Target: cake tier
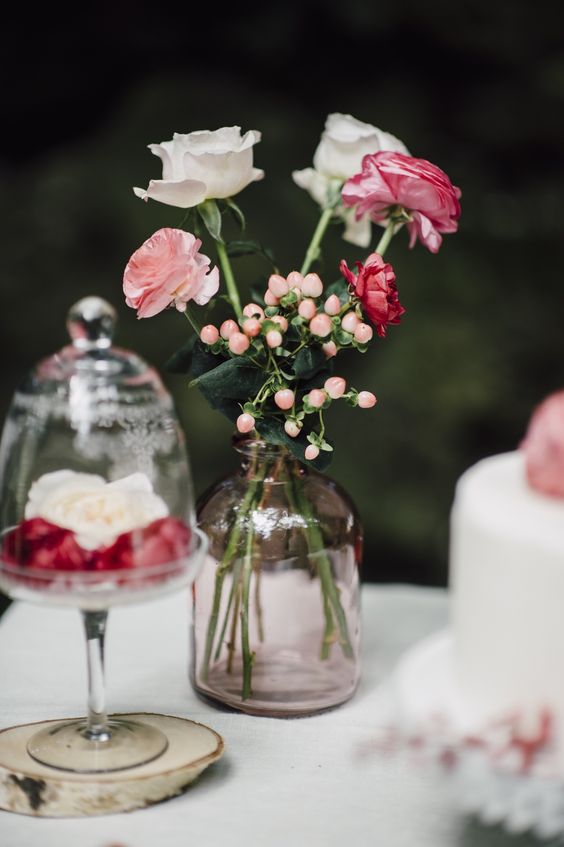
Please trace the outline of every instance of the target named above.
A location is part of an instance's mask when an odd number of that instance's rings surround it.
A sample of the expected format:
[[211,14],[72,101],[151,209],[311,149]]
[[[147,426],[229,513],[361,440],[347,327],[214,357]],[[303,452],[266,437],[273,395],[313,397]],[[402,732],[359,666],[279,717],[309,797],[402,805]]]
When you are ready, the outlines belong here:
[[525,480],[524,457],[519,451],[487,458],[468,470],[459,480],[451,517],[450,578],[452,591],[451,610],[457,681],[462,694],[479,719],[488,720],[511,713],[535,718],[542,709],[550,709],[564,727],[564,501],[542,495],[529,488]]

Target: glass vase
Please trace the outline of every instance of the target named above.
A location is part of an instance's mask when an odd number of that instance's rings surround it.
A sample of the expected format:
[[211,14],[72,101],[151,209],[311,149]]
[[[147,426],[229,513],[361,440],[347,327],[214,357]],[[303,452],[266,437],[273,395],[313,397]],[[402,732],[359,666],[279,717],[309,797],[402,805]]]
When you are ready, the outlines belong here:
[[327,477],[301,464],[284,448],[237,435],[235,445],[242,458],[239,470],[204,493],[197,507],[198,522],[210,540],[209,552],[194,588],[192,683],[202,697],[247,713],[279,717],[307,715],[340,705],[352,696],[359,681],[360,613],[359,569],[362,550],[362,530],[354,505],[342,489]]

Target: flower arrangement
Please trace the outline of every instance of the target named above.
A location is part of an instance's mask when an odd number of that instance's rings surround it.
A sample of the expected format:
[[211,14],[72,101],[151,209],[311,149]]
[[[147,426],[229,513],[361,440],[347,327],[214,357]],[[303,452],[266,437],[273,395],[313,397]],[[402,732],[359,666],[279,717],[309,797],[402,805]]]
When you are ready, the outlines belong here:
[[[368,389],[357,390],[335,371],[340,357],[352,349],[362,354],[393,325],[399,324],[405,311],[399,299],[395,270],[383,257],[393,237],[405,227],[411,248],[419,241],[433,253],[439,251],[443,234],[456,232],[460,215],[460,191],[442,170],[424,159],[413,157],[399,139],[348,115],[330,114],[310,168],[293,172],[294,183],[307,190],[322,211],[300,268],[281,273],[270,251],[255,241],[224,239],[224,220],[230,215],[243,230],[246,219],[233,197],[265,174],[253,166],[253,148],[262,136],[254,130],[241,135],[239,127],[174,135],[173,140],[148,146],[162,161],[162,179],[150,181],[147,189],[134,188],[136,196],[186,210],[179,227],[158,229],[129,259],[122,282],[127,304],[142,318],[152,317],[170,307],[184,314],[194,330],[188,342],[171,360],[170,369],[190,375],[211,406],[228,417],[240,432],[281,447],[318,471],[327,468],[334,447],[326,432],[325,410],[339,400],[364,410],[375,406],[376,396]],[[262,497],[258,491],[241,505],[232,528],[230,553],[218,564],[215,597],[208,630],[207,663],[216,645],[220,597],[225,573],[232,569],[236,555],[252,548],[240,524]],[[333,641],[338,641],[346,656],[351,652],[346,622],[330,567],[321,557],[319,566],[326,625],[321,657],[326,658]],[[315,269],[330,222],[343,222],[345,239],[365,250],[365,257],[351,269],[344,258],[333,280],[322,280]],[[253,292],[252,301],[242,304],[231,260],[254,252],[273,266],[265,287]],[[243,699],[250,696],[252,657],[242,604]],[[211,309],[222,286],[233,314],[218,321],[202,318],[194,306]],[[204,236],[215,249],[221,273],[200,250]],[[320,530],[309,530],[307,542],[311,550],[324,549]],[[381,234],[371,251],[374,223]],[[307,511],[308,505],[297,490],[298,506]]]

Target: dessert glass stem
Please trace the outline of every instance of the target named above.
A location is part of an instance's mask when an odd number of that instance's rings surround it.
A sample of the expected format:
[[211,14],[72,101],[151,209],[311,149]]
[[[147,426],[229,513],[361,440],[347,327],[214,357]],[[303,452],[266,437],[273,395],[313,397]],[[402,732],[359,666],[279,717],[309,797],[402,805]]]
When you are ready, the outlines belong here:
[[107,611],[86,611],[81,611],[86,638],[88,673],[88,710],[87,725],[83,733],[84,737],[91,741],[98,742],[108,742],[111,736],[108,724],[105,703],[104,660],[104,641],[108,615]]

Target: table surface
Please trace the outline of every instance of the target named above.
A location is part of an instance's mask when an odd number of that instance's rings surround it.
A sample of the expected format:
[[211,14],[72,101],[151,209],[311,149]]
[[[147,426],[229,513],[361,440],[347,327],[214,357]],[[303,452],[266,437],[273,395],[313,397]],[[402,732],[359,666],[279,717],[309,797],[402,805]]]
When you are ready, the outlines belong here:
[[[144,605],[111,610],[107,643],[108,706],[115,712],[153,711],[188,717],[217,729],[226,741],[226,754],[183,795],[165,803],[128,814],[85,819],[49,820],[0,812],[0,847],[186,847],[197,844],[201,847],[344,847],[530,847],[537,842],[530,836],[511,837],[498,829],[488,829],[459,815],[449,794],[447,778],[431,766],[418,765],[400,753],[383,753],[377,744],[383,728],[393,723],[394,707],[389,675],[402,652],[419,639],[445,626],[447,619],[446,591],[405,586],[365,586],[363,590],[363,679],[354,699],[337,710],[309,718],[286,720],[252,717],[216,709],[198,700],[188,682],[188,605],[185,592]],[[78,612],[14,603],[0,621],[0,726],[84,714],[86,678],[83,637]]]

